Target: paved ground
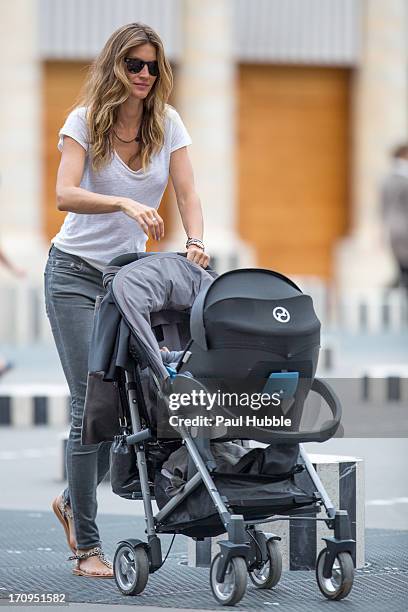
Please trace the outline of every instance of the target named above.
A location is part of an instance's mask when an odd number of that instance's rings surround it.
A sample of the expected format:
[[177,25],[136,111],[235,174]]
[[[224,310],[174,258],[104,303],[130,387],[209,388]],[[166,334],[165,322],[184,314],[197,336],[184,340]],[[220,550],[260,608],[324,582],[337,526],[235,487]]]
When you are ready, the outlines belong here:
[[[186,538],[178,535],[164,567],[150,577],[145,591],[138,597],[127,598],[121,595],[113,580],[89,580],[73,576],[70,572],[70,563],[66,560],[68,554],[60,526],[49,512],[0,511],[0,523],[2,527],[2,536],[0,548],[0,599],[7,600],[10,593],[65,593],[68,602],[119,605],[127,606],[132,605],[145,607],[210,610],[218,608],[210,591],[208,569],[186,567]],[[273,591],[258,591],[250,584],[241,603],[236,606],[235,610],[269,610],[271,605],[287,612],[317,612],[327,610],[327,604],[340,611],[346,608],[348,612],[376,612],[385,609],[389,612],[406,612],[406,603],[408,595],[408,559],[406,553],[408,542],[408,533],[383,530],[367,530],[367,567],[356,572],[355,584],[348,599],[340,603],[328,604],[318,590],[313,572],[284,572],[281,582]],[[100,521],[101,532],[108,554],[113,555],[117,542],[124,537],[143,537],[144,521],[141,517],[106,515]],[[164,536],[162,550],[167,551],[170,536]]]

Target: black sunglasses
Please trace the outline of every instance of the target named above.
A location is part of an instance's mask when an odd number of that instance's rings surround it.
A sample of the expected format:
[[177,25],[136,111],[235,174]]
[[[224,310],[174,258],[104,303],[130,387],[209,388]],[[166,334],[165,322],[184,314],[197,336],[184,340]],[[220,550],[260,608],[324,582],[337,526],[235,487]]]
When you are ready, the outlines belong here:
[[147,65],[150,76],[159,76],[159,70],[158,61],[145,61],[138,58],[125,58],[124,60],[126,64],[128,71],[132,73],[138,73],[143,69],[145,65]]

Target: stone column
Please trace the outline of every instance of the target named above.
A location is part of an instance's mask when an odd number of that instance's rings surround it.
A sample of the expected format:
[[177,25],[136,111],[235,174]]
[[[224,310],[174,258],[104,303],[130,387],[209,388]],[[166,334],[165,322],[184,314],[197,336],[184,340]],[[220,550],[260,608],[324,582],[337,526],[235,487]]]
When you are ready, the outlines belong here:
[[362,0],[361,41],[360,62],[355,73],[352,94],[353,113],[352,138],[353,153],[352,168],[352,220],[351,235],[340,244],[337,254],[337,279],[341,287],[366,288],[381,287],[391,279],[394,265],[381,225],[379,198],[379,188],[389,166],[389,151],[394,145],[408,138],[407,122],[408,110],[408,8],[406,0]]
[[3,3],[0,12],[0,70],[2,85],[0,100],[0,236],[1,246],[10,258],[27,270],[29,278],[39,278],[39,271],[43,264],[46,252],[46,247],[42,237],[42,215],[40,195],[41,163],[41,110],[40,106],[41,84],[41,67],[38,54],[37,31],[36,24],[38,16],[37,2],[30,0],[15,0],[9,3]]
[[[182,29],[183,45],[181,64],[177,73],[177,107],[192,137],[191,156],[195,175],[196,187],[203,206],[205,225],[204,239],[210,253],[216,257],[221,269],[249,264],[252,255],[236,234],[236,221],[237,209],[235,163],[235,62],[233,50],[233,3],[229,0],[184,0]],[[173,239],[181,245],[186,238],[180,223],[175,231]]]

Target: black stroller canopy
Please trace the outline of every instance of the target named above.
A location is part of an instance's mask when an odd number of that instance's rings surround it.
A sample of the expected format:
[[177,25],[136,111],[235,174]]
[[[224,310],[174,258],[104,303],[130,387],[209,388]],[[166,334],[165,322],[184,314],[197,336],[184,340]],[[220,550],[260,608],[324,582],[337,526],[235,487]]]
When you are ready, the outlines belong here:
[[303,293],[290,279],[273,271],[260,269],[240,269],[225,274],[219,277],[196,298],[191,314],[191,337],[204,350],[230,345],[250,338],[259,345],[265,342],[270,343],[271,338],[275,338],[274,347],[280,353],[293,353],[301,349],[306,345],[317,345],[320,340],[320,322],[315,314],[311,298]]

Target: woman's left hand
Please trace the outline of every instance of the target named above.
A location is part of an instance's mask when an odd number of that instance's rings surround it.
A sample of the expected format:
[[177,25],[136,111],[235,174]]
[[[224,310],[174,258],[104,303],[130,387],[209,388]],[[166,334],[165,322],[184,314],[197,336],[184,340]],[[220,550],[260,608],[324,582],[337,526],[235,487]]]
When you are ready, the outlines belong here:
[[205,268],[208,266],[210,257],[204,250],[195,245],[190,245],[187,250],[187,259]]

